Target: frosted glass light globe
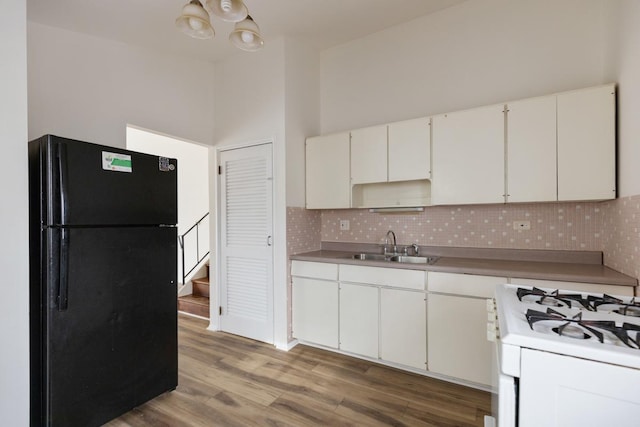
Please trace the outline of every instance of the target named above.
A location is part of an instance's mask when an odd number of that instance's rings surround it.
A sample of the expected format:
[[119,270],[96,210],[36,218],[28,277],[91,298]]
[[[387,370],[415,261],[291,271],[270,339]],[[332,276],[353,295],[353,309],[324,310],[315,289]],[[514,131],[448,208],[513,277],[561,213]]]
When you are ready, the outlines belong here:
[[199,19],[193,18],[189,18],[189,26],[194,30],[200,30],[203,28],[203,24]]
[[241,36],[242,41],[245,43],[252,43],[254,40],[254,35],[252,32],[246,31],[242,31]]

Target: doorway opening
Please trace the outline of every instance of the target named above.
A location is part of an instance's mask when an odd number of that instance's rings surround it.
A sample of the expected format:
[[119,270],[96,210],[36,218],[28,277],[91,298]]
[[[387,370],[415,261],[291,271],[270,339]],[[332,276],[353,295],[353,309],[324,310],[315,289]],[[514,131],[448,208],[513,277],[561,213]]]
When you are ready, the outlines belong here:
[[210,255],[209,228],[209,147],[204,145],[133,126],[128,124],[126,131],[126,141],[127,149],[154,155],[178,159],[178,253],[178,283],[177,294],[179,311],[208,319],[210,315],[209,300],[209,259]]

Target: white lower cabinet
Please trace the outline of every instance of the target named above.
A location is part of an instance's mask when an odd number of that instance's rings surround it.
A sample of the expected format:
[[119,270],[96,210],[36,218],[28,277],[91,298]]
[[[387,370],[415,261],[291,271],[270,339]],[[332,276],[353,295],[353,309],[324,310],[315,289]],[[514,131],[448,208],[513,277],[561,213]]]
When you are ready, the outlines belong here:
[[337,278],[337,264],[292,261],[292,333],[295,338],[329,347],[338,348],[339,292]]
[[493,298],[495,286],[507,282],[506,278],[500,277],[430,272],[428,287],[428,367],[429,371],[487,386],[491,386],[492,344],[486,338],[487,322],[486,299]]
[[375,287],[362,285],[340,283],[339,309],[340,315],[339,325],[340,349],[346,351],[373,358],[378,358],[379,312],[379,289]]
[[380,293],[380,358],[387,361],[397,363],[426,371],[427,353],[427,334],[426,327],[427,305],[425,292],[381,288]]
[[[416,370],[423,370],[484,386],[490,386],[493,361],[493,345],[487,339],[487,323],[486,300],[494,297],[496,285],[507,283],[508,279],[503,277],[437,272],[428,272],[418,270],[292,261],[292,297],[293,337],[303,341]],[[531,286],[622,295],[633,295],[633,287],[595,284],[511,278],[509,283]]]
[[426,371],[426,310],[425,293],[426,271],[347,265],[341,265],[339,270],[340,290],[340,349],[357,354]]
[[331,347],[338,348],[338,283],[304,278],[293,278],[293,336],[299,339]]
[[293,337],[305,342],[333,348],[372,359],[378,359],[398,365],[426,371],[427,342],[426,331],[426,271],[298,261],[292,261],[292,299]]

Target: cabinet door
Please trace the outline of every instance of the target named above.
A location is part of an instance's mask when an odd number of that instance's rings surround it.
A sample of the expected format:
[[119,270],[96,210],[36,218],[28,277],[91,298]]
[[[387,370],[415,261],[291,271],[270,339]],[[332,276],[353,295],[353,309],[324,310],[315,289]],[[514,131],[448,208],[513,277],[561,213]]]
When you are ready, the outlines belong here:
[[441,205],[452,204],[503,203],[505,182],[504,167],[505,162],[504,149],[504,105],[496,105],[437,116],[432,119],[432,142],[433,148],[432,171],[432,203]]
[[433,372],[485,385],[491,385],[492,345],[487,339],[487,318],[486,299],[451,295],[428,294],[428,369]]
[[379,303],[378,288],[375,287],[340,283],[340,349],[373,358],[378,358],[378,339]]
[[558,131],[558,200],[598,200],[615,198],[615,90],[613,85],[604,86],[560,94],[557,97]]
[[506,283],[507,279],[503,277],[433,272],[428,275],[428,288],[430,292],[427,297],[428,305],[427,315],[428,321],[428,369],[437,373],[485,385],[491,385],[492,346],[487,339],[487,322],[486,299],[493,298],[496,285]]
[[409,291],[393,289],[381,289],[380,300],[380,358],[389,361],[425,370],[427,361],[426,300],[426,294],[422,292]]
[[306,208],[313,209],[350,208],[350,158],[349,133],[345,133],[308,138],[306,142]]
[[391,123],[388,127],[388,179],[390,182],[399,181],[430,179],[431,175],[430,152],[430,118],[420,118],[399,122]]
[[293,336],[298,339],[338,349],[338,283],[329,281],[296,277],[293,277],[292,298]]
[[520,101],[508,104],[507,143],[507,202],[526,202],[553,201],[557,200],[556,147],[556,96],[548,96]]
[[355,130],[351,131],[351,172],[352,184],[386,182],[388,177],[387,172],[387,126],[383,125]]

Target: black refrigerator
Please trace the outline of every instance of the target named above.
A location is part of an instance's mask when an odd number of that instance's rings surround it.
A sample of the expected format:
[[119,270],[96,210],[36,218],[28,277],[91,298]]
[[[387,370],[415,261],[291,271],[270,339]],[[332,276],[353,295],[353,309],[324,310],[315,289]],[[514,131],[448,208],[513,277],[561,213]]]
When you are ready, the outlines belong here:
[[30,330],[31,426],[98,426],[166,391],[177,387],[177,164],[175,159],[150,155],[53,136],[47,135],[29,143],[30,229]]

